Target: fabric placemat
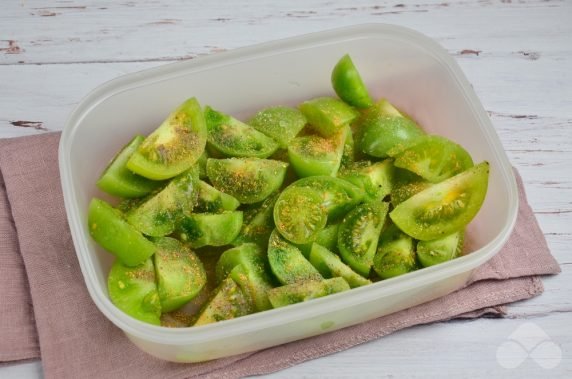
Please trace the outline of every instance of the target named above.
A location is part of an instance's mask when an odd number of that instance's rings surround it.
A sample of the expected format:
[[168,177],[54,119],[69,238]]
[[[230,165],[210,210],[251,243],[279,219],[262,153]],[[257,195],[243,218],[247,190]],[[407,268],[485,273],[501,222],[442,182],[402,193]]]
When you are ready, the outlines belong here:
[[342,350],[410,326],[457,318],[473,318],[488,314],[503,314],[505,304],[538,295],[544,290],[538,275],[555,274],[561,270],[551,255],[544,238],[525,196],[521,179],[517,173],[520,201],[517,224],[507,244],[496,256],[476,271],[467,287],[442,298],[390,315],[337,331],[259,351],[197,364],[177,364],[159,360],[139,350],[96,307],[87,292],[75,253],[67,222],[60,183],[57,152],[60,133],[52,133],[34,136],[0,140],[0,288],[0,363],[41,357],[45,378],[75,378],[79,377],[102,378],[154,378],[236,377],[273,372],[298,363]]

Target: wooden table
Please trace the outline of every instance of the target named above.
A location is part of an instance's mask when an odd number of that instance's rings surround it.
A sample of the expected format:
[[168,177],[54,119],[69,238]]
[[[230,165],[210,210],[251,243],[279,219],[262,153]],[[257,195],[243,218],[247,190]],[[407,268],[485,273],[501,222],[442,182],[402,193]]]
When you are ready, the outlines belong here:
[[[510,305],[506,318],[446,322],[412,328],[334,355],[311,361],[277,373],[273,377],[385,377],[404,376],[493,377],[572,376],[572,233],[572,1],[511,0],[495,1],[425,0],[421,2],[393,1],[233,1],[142,0],[138,1],[11,0],[3,2],[0,12],[0,137],[14,137],[60,130],[71,110],[92,89],[108,80],[127,73],[163,64],[286,37],[348,25],[372,22],[393,23],[413,28],[437,40],[457,59],[491,117],[512,163],[522,174],[530,201],[554,255],[561,264],[562,274],[544,279],[545,293],[537,298]],[[553,370],[542,369],[530,358],[516,369],[504,369],[497,360],[496,351],[513,331],[529,322],[539,326],[561,348],[562,360]],[[0,377],[41,377],[41,363],[34,363],[0,368]]]

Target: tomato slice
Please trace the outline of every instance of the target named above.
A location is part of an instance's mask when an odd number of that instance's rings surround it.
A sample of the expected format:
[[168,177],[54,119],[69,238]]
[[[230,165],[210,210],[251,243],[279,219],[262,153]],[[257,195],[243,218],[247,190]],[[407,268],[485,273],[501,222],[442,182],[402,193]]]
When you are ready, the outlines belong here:
[[312,246],[309,259],[312,264],[320,273],[320,274],[326,278],[337,277],[341,277],[353,288],[369,284],[371,284],[370,280],[363,277],[354,271],[340,260],[339,256],[335,254],[326,248],[316,243],[315,242]]
[[345,127],[330,137],[326,138],[318,135],[311,135],[294,138],[291,142],[288,148],[288,155],[290,163],[299,177],[305,177],[319,175],[324,175],[335,176],[340,166],[345,144],[347,132],[349,133],[349,127]]
[[317,233],[325,227],[327,220],[327,212],[323,205],[319,192],[307,187],[289,187],[281,193],[274,207],[274,221],[277,229],[283,237],[293,243],[300,244],[308,243],[316,238]]
[[395,168],[394,173],[394,179],[392,189],[390,196],[391,202],[394,207],[419,192],[430,187],[432,184],[419,176],[405,169]]
[[394,166],[406,169],[433,183],[437,183],[453,176],[473,166],[473,162],[471,157],[467,151],[461,146],[441,136],[430,135],[421,137],[417,139],[409,146],[394,156]]
[[372,100],[362,79],[350,56],[346,53],[338,62],[332,71],[331,78],[332,85],[337,95],[347,103],[358,108],[366,108],[372,105]]
[[222,213],[195,213],[183,218],[180,222],[177,228],[177,234],[180,239],[194,248],[206,246],[222,246],[230,244],[238,235],[242,227],[243,215],[243,211],[227,211]]
[[161,180],[171,178],[189,169],[199,158],[203,152],[206,144],[207,134],[205,119],[199,103],[195,98],[191,98],[178,107],[159,127],[146,138],[127,162],[127,168],[140,175],[155,180]]
[[383,158],[387,157],[390,150],[396,147],[409,142],[425,134],[416,124],[413,120],[409,119],[386,100],[382,99],[362,115],[358,121],[356,128],[360,128],[360,139],[359,144],[362,151],[367,154],[374,157]]
[[348,264],[352,269],[364,277],[368,277],[376,250],[380,233],[385,221],[388,209],[388,203],[375,201],[362,204],[357,206],[344,217],[338,233],[338,246],[340,254],[344,262]]
[[274,206],[279,195],[277,192],[269,196],[262,203],[253,204],[244,211],[244,217],[242,229],[237,237],[232,243],[233,245],[238,246],[244,243],[252,242],[266,249],[268,245],[268,241],[271,233],[275,228],[273,214]]
[[191,169],[181,174],[169,182],[162,190],[143,199],[135,206],[126,213],[126,218],[128,222],[145,235],[156,237],[164,236],[173,232],[179,219],[186,215],[190,214],[196,204],[199,191],[198,188],[198,180],[196,171]]
[[303,102],[299,107],[311,126],[320,134],[325,137],[331,136],[340,130],[345,126],[350,124],[360,113],[342,101],[331,97],[321,97]]
[[489,172],[489,164],[485,161],[449,179],[425,189],[396,206],[390,214],[391,219],[402,231],[419,240],[433,240],[461,230],[475,217],[482,205],[487,191]]
[[204,111],[207,129],[207,140],[208,144],[219,152],[226,156],[233,157],[248,157],[265,158],[273,154],[279,147],[278,143],[271,138],[233,117],[215,110],[207,105]]
[[127,162],[132,155],[143,141],[146,137],[137,135],[126,145],[122,149],[113,159],[109,164],[99,179],[96,184],[100,189],[112,195],[127,198],[141,197],[151,192],[165,183],[148,179],[134,173],[127,168]]
[[154,240],[157,248],[154,258],[154,263],[158,289],[162,312],[170,312],[180,308],[199,294],[206,283],[207,279],[205,270],[199,258],[189,247],[184,245],[176,239],[167,237],[162,237]]
[[336,293],[342,292],[350,289],[348,283],[342,278],[337,277],[335,278],[320,280],[310,280],[302,282],[298,282],[271,289],[268,292],[268,296],[273,308],[277,308],[326,296]]
[[319,273],[303,255],[298,248],[283,238],[276,228],[272,233],[270,237],[267,254],[270,267],[272,272],[279,282],[285,285],[288,284],[310,280],[319,280],[323,279]]
[[255,114],[248,122],[249,125],[278,142],[281,148],[287,148],[291,140],[300,132],[307,122],[306,118],[298,109],[282,106],[276,106],[263,109]]
[[202,180],[198,181],[198,197],[196,205],[193,210],[198,213],[219,213],[225,211],[231,211],[235,210],[240,206],[240,202],[232,196],[218,190]]
[[299,180],[291,184],[292,187],[305,187],[310,188],[319,193],[322,200],[322,205],[327,211],[329,222],[334,221],[339,219],[352,209],[364,199],[365,195],[363,190],[349,182],[339,178],[327,176],[311,176]]
[[235,197],[243,204],[250,204],[262,201],[281,186],[284,180],[288,164],[286,163],[274,160],[253,158],[241,158],[217,159],[209,158],[207,162],[207,175],[213,186],[219,190]]
[[88,216],[88,225],[90,234],[95,241],[105,249],[113,254],[124,264],[128,266],[135,266],[141,264],[155,252],[156,248],[154,244],[148,240],[138,231],[125,220],[121,212],[114,208],[109,204],[102,200],[95,198],[90,201]]
[[155,280],[155,276],[153,263],[151,259],[146,259],[139,265],[135,267],[129,267],[122,264],[120,260],[116,260],[109,273],[107,282],[109,295],[113,304],[122,311],[132,317],[138,320],[155,325],[160,325],[161,305]]
[[391,192],[393,185],[393,177],[394,167],[392,161],[388,159],[381,162],[373,163],[362,161],[355,163],[338,176],[365,190],[367,199],[373,201],[381,201]]
[[448,261],[458,257],[462,254],[464,239],[464,230],[462,230],[434,240],[426,241],[420,241],[417,245],[417,255],[419,261],[423,267],[427,267]]
[[215,289],[209,299],[201,309],[193,326],[198,326],[236,318],[252,313],[253,307],[248,297],[236,283],[232,278],[227,278]]
[[374,270],[380,278],[387,279],[407,273],[416,269],[416,255],[414,249],[414,243],[412,238],[401,231],[394,225],[392,224],[383,232],[378,243],[378,247],[374,258],[373,265]]

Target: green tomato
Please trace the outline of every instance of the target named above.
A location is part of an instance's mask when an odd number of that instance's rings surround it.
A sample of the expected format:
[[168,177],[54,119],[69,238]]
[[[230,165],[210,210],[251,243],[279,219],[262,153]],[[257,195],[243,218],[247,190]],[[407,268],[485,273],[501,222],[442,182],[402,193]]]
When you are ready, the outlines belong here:
[[114,255],[124,264],[128,266],[136,266],[142,263],[155,253],[156,248],[154,244],[148,240],[138,231],[125,220],[121,212],[115,209],[109,204],[102,200],[95,198],[90,201],[88,216],[88,225],[90,234],[95,241],[105,249]]
[[139,175],[155,180],[169,179],[187,170],[199,159],[205,148],[207,133],[204,115],[198,102],[194,97],[185,102],[172,113],[168,117],[161,125],[144,140],[127,162],[127,168]]
[[323,279],[319,273],[312,265],[302,254],[298,248],[283,238],[277,230],[274,230],[270,237],[267,255],[270,267],[272,272],[279,282],[285,285],[288,284],[310,280],[319,280]]
[[310,262],[320,273],[324,278],[341,277],[353,288],[366,285],[371,284],[370,280],[365,278],[352,270],[349,266],[343,263],[340,259],[340,257],[321,245],[314,243],[312,246],[309,258]]
[[160,191],[144,199],[136,206],[129,210],[126,214],[126,218],[128,222],[145,235],[156,237],[164,236],[173,232],[178,221],[183,217],[190,214],[196,204],[199,191],[198,188],[198,176],[196,170],[191,169],[181,174],[172,180]]
[[448,261],[458,257],[462,254],[464,239],[464,230],[462,230],[434,240],[426,241],[419,241],[417,245],[417,256],[419,261],[423,267],[427,267]]
[[207,141],[214,149],[225,156],[236,157],[248,157],[265,158],[273,154],[279,147],[277,143],[273,139],[258,131],[254,128],[230,116],[215,110],[208,106],[204,110],[207,129]]
[[202,180],[198,184],[198,197],[196,206],[194,207],[194,211],[200,213],[219,213],[225,211],[231,211],[235,210],[240,206],[240,202],[232,196],[218,190]]
[[352,60],[348,54],[345,54],[338,62],[332,71],[331,80],[333,88],[338,96],[347,103],[358,108],[366,108],[371,106],[373,102],[361,77]]
[[279,195],[279,193],[273,193],[262,202],[250,205],[244,212],[243,226],[237,238],[232,243],[233,245],[238,246],[244,243],[252,242],[266,249],[268,245],[268,242],[271,232],[275,229],[273,213],[274,206]]
[[161,305],[159,296],[155,280],[155,275],[153,263],[151,259],[146,259],[142,264],[135,267],[129,267],[122,264],[120,260],[116,260],[112,266],[108,276],[108,291],[112,303],[125,313],[138,320],[155,325],[160,325]]
[[287,148],[290,142],[302,129],[306,125],[307,121],[305,117],[298,109],[282,106],[277,106],[264,109],[256,113],[248,122],[251,126],[278,142],[281,148]]
[[359,205],[347,214],[342,221],[338,234],[338,246],[340,254],[344,262],[348,264],[352,269],[364,277],[368,277],[376,250],[380,233],[385,221],[388,209],[388,203],[384,203],[375,201]]
[[236,238],[242,227],[243,215],[243,211],[226,211],[218,214],[206,213],[196,213],[183,218],[178,225],[178,230],[177,235],[181,240],[190,244],[193,248],[197,248],[205,246],[224,246],[229,244]]
[[378,243],[377,251],[374,258],[373,265],[374,270],[381,279],[386,279],[405,274],[416,269],[416,255],[414,249],[413,239],[409,236],[402,232],[392,224],[383,232]]
[[381,201],[391,193],[393,185],[394,167],[391,160],[386,160],[381,162],[373,163],[363,161],[355,163],[338,176],[365,190],[367,199],[373,201]]
[[277,308],[318,298],[345,291],[350,289],[348,283],[341,277],[322,280],[311,280],[293,283],[272,289],[268,291],[268,296],[273,308]]
[[392,190],[390,195],[391,203],[394,207],[416,194],[430,187],[432,184],[419,176],[405,169],[395,168],[394,173],[394,181]]
[[320,134],[326,138],[333,135],[358,117],[360,113],[342,101],[331,97],[321,97],[303,102],[299,107],[311,126]]
[[243,158],[215,159],[209,158],[207,162],[207,175],[213,186],[219,190],[235,197],[243,204],[250,204],[262,201],[281,186],[284,180],[288,164],[283,162],[273,160],[253,158]]
[[314,240],[319,232],[325,227],[327,220],[327,212],[325,208],[322,204],[322,199],[318,191],[312,189],[307,187],[295,187],[290,186],[281,193],[274,207],[274,221],[276,228],[284,238],[293,243],[298,244],[303,244]]
[[390,214],[391,220],[403,231],[414,238],[420,240],[434,240],[464,229],[469,222],[476,216],[484,201],[488,186],[489,170],[489,163],[485,161],[453,177],[432,186],[418,193],[396,206]]
[[161,306],[163,312],[170,312],[180,308],[198,295],[206,283],[207,279],[206,273],[201,261],[195,253],[187,246],[186,246],[174,238],[162,237],[154,240],[157,247],[154,257],[154,261],[158,290]]
[[214,290],[210,297],[201,309],[193,326],[199,326],[217,322],[237,318],[252,313],[253,309],[248,297],[236,283],[231,278],[227,278]]
[[291,142],[288,148],[288,155],[290,163],[299,177],[305,177],[319,175],[324,175],[335,176],[340,166],[344,148],[347,133],[349,133],[349,127],[344,127],[332,136],[325,138],[318,135],[310,135],[294,138]]
[[146,137],[137,135],[126,145],[122,149],[113,159],[106,168],[96,184],[100,189],[112,195],[127,198],[141,197],[160,187],[163,183],[162,182],[150,180],[134,173],[127,168],[127,162]]
[[410,145],[394,156],[394,166],[409,170],[432,183],[437,183],[460,173],[473,166],[473,162],[471,157],[467,151],[461,146],[441,136],[430,135],[418,138]]

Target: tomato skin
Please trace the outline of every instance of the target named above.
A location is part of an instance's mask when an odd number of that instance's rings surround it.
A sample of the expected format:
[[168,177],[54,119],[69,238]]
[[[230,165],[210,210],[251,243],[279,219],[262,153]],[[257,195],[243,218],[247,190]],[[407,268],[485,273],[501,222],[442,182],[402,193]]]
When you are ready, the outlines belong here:
[[154,254],[157,247],[126,221],[121,213],[109,204],[102,200],[95,198],[90,201],[88,216],[88,223],[89,231],[93,239],[106,250],[116,256],[121,262],[127,266],[137,266]]
[[333,135],[327,138],[317,135],[311,135],[294,138],[291,142],[288,148],[288,155],[290,163],[299,177],[304,177],[322,175],[336,176],[340,166],[344,149],[347,134],[350,133],[349,127],[345,127]]
[[338,96],[347,103],[358,108],[366,108],[372,105],[373,102],[361,77],[350,56],[346,53],[338,62],[332,71],[331,80],[333,88]]
[[376,253],[374,258],[373,265],[374,270],[381,279],[387,279],[408,273],[416,269],[416,255],[414,249],[414,243],[412,238],[401,231],[393,224],[384,230],[380,237]]
[[151,259],[146,259],[139,265],[135,267],[124,266],[120,260],[116,260],[109,273],[107,283],[109,296],[114,305],[124,312],[132,317],[141,321],[155,325],[160,325],[161,307],[159,296],[155,280],[154,266]]
[[326,278],[337,277],[341,277],[353,288],[369,284],[371,284],[371,281],[363,277],[354,271],[340,260],[339,256],[333,253],[326,248],[316,243],[313,243],[311,249],[309,259],[312,264],[320,273],[320,274]]
[[201,156],[205,148],[207,137],[206,122],[200,105],[194,97],[186,101],[173,112],[168,117],[161,125],[146,138],[127,162],[127,168],[140,175],[153,180],[162,180],[171,178],[189,169]]
[[282,106],[276,106],[263,109],[255,114],[248,122],[248,124],[278,142],[281,148],[287,148],[290,142],[302,129],[306,125],[307,121],[305,117],[298,109]]
[[205,246],[224,246],[230,244],[238,235],[241,229],[243,220],[243,211],[226,211],[222,213],[197,213],[184,217],[179,223],[177,229],[177,236],[183,241],[187,243],[194,248],[199,248]]
[[445,262],[459,257],[462,253],[464,238],[464,230],[462,230],[449,235],[435,240],[423,241],[419,241],[417,245],[417,256],[420,263],[423,267],[427,267]]
[[346,291],[350,289],[349,284],[342,278],[336,277],[331,279],[319,280],[310,280],[302,282],[298,282],[271,289],[268,292],[269,299],[273,308],[277,308],[329,295],[340,292]]
[[455,176],[432,186],[418,193],[396,206],[390,214],[392,221],[403,231],[414,238],[420,240],[433,240],[448,235],[465,228],[476,215],[482,206],[487,192],[489,173],[489,163],[485,161]]
[[132,155],[145,138],[144,136],[137,135],[126,145],[120,151],[109,164],[99,179],[96,184],[100,189],[112,195],[125,198],[131,198],[140,197],[145,195],[160,187],[163,183],[159,181],[150,180],[134,173],[127,168],[127,162]]

